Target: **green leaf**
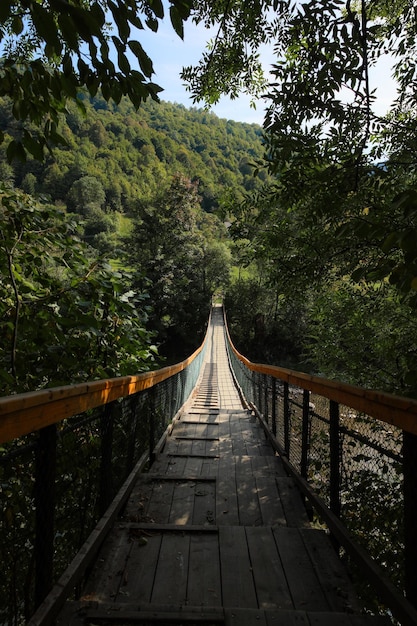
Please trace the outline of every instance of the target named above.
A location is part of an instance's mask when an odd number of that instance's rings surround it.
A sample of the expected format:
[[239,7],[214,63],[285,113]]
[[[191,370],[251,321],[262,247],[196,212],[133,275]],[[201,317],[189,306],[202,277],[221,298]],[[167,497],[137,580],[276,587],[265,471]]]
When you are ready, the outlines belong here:
[[157,17],[161,19],[164,17],[164,9],[163,4],[161,0],[148,0],[148,3],[151,9],[156,16]]
[[79,47],[79,41],[74,23],[70,16],[68,14],[61,12],[58,16],[58,23],[61,30],[62,36],[70,49],[77,51]]
[[151,60],[144,50],[141,44],[137,41],[130,41],[128,44],[131,50],[137,58],[139,62],[141,68],[145,75],[145,76],[150,77],[154,73],[152,61]]
[[6,151],[8,162],[10,163],[16,159],[22,162],[26,162],[26,153],[23,147],[21,142],[14,140],[12,140],[8,146]]
[[171,6],[170,9],[170,15],[171,23],[174,29],[178,36],[182,39],[184,39],[184,32],[183,19],[178,10],[175,6]]
[[13,33],[17,35],[18,35],[22,33],[24,27],[23,22],[20,16],[14,16],[12,20],[12,25],[11,23]]

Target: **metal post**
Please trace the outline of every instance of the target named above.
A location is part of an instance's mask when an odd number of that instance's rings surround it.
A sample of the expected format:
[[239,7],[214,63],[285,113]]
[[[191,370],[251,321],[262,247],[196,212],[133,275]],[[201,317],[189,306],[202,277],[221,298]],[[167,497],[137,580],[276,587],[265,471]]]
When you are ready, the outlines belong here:
[[128,439],[127,443],[126,460],[126,476],[128,476],[133,468],[134,467],[137,435],[138,426],[139,400],[138,395],[133,395],[128,403],[130,413],[129,420],[130,425]]
[[[156,444],[155,437],[155,426],[156,404],[156,387],[152,387],[149,391],[148,417],[149,431],[149,457],[151,465],[155,461],[155,456],[154,449]],[[183,388],[182,381],[181,377],[181,387]],[[183,389],[181,391],[181,397],[182,393]]]
[[34,491],[35,513],[35,543],[34,547],[35,569],[35,608],[40,605],[52,587],[53,579],[54,533],[55,503],[56,457],[57,439],[57,431],[55,423],[40,430],[35,456],[35,482]]
[[262,376],[263,375],[258,372],[257,371],[256,377],[257,381],[256,385],[256,389],[258,393],[258,402],[256,403],[259,409],[259,413],[263,413],[262,404]]
[[307,479],[308,465],[309,436],[310,425],[309,414],[309,403],[310,395],[308,390],[303,390],[303,402],[302,425],[302,445],[301,454],[300,473],[303,478]]
[[289,459],[290,456],[290,419],[289,396],[289,384],[286,382],[284,382],[284,447],[287,453]]
[[105,405],[100,421],[101,458],[100,469],[99,504],[99,513],[101,517],[104,514],[112,500],[113,496],[112,482],[113,484],[112,466],[114,420],[113,403]]
[[277,432],[276,417],[276,379],[272,376],[271,385],[272,407],[272,431],[274,435],[275,437]]
[[404,547],[405,569],[405,590],[407,599],[417,608],[417,571],[416,567],[417,559],[417,535],[416,531],[417,525],[417,436],[411,433],[403,432],[403,463],[404,481],[403,485],[404,499]]
[[329,411],[330,413],[330,427],[329,431],[330,439],[330,510],[338,517],[340,517],[341,510],[340,487],[340,433],[339,404],[331,399],[330,401]]
[[268,378],[266,374],[263,375],[264,389],[264,414],[266,422],[269,423],[269,416],[268,395]]

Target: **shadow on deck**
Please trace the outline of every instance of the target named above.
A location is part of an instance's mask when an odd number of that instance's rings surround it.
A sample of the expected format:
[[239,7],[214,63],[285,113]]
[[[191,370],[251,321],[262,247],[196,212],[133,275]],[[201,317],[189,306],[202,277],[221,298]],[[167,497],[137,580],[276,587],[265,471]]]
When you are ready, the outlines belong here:
[[79,602],[68,602],[58,621],[60,625],[137,624],[232,625],[339,626],[389,623],[386,619],[363,615],[348,576],[326,533],[311,527],[300,493],[265,438],[264,433],[251,412],[243,408],[227,362],[222,315],[216,310],[212,321],[210,342],[197,391],[172,429],[149,472],[139,478],[123,513],[108,537],[85,584]]

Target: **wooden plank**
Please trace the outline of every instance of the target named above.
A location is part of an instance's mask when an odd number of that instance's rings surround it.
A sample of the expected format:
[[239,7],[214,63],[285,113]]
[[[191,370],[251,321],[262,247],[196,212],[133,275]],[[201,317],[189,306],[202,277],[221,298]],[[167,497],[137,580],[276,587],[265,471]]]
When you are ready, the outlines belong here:
[[135,481],[142,470],[147,460],[147,454],[144,454],[129,475],[122,487],[104,515],[100,520],[69,566],[61,576],[48,595],[28,622],[28,626],[47,626],[54,621],[67,598],[81,579],[88,566],[92,563],[118,515],[127,501],[133,488]]
[[254,478],[255,482],[263,525],[268,526],[276,525],[281,526],[286,526],[287,522],[282,503],[279,496],[276,483],[275,478],[271,476],[265,476],[259,475]]
[[195,482],[185,481],[177,482],[173,483],[174,489],[172,500],[171,508],[168,519],[168,523],[178,525],[191,524],[193,519]]
[[[168,626],[186,624],[199,624],[209,626],[224,624],[224,617],[222,609],[199,607],[185,607],[177,604],[171,605],[152,606],[144,604],[140,606],[133,604],[116,604],[104,606],[88,606],[72,603],[66,615],[66,621],[62,622],[62,626],[76,626],[107,623],[122,626],[129,624],[143,624],[147,626],[151,624],[164,624]],[[77,614],[81,614],[81,619]]]
[[188,581],[187,600],[189,605],[200,606],[221,606],[222,602],[220,568],[219,545],[218,534],[210,533],[201,533],[197,534],[193,534],[190,539],[190,547]]
[[328,612],[324,613],[318,612],[308,614],[309,622],[310,626],[333,626],[337,623],[337,626],[388,626],[393,622],[386,617],[366,615],[357,615],[346,613],[334,613]]
[[319,580],[330,606],[333,611],[349,612],[360,612],[361,607],[359,603],[351,582],[346,570],[335,551],[328,535],[323,531],[312,529],[301,529],[300,532]]
[[155,481],[152,490],[146,509],[145,508],[146,519],[155,523],[168,523],[170,516],[174,491],[174,482],[170,481]]
[[182,438],[186,437],[191,438],[195,437],[197,432],[197,424],[193,423],[185,423],[181,421],[176,422],[170,436],[174,439]]
[[226,607],[258,608],[256,593],[246,538],[245,530],[243,527],[219,526],[219,533],[220,559],[222,588],[223,606]]
[[[260,610],[250,609],[252,610],[237,608],[225,609],[225,620],[224,622],[225,626],[268,626],[267,623],[264,611],[259,609]],[[287,624],[283,622],[283,626],[287,626]]]
[[[303,611],[279,611],[269,610],[265,612],[267,626],[310,626],[307,614]],[[338,626],[338,622],[334,622],[332,626]]]
[[202,459],[201,477],[216,477],[218,474],[219,461],[218,457],[216,458],[206,458]]
[[293,605],[285,574],[280,557],[271,528],[263,527],[252,528],[248,527],[246,530],[246,534],[258,601],[260,608],[267,609],[273,608],[284,609],[292,609]]
[[196,482],[194,492],[194,504],[193,517],[192,519],[193,525],[212,525],[216,523],[215,511],[216,507],[216,485],[215,481],[210,482],[206,481],[202,482]]
[[177,604],[182,605],[186,603],[190,536],[186,534],[171,533],[163,534],[157,567],[155,575],[154,584],[151,600],[152,604]]
[[197,476],[201,475],[203,466],[204,459],[200,457],[191,457],[187,459],[186,458],[186,462],[184,470],[184,476]]
[[310,523],[307,514],[300,492],[295,485],[293,480],[290,478],[276,478],[277,485],[279,494],[283,507],[288,527],[310,527]]
[[236,458],[236,479],[239,514],[239,521],[241,525],[256,526],[262,524],[262,515],[260,509],[255,479],[252,473],[251,458],[247,456]]
[[237,457],[246,455],[247,453],[246,443],[245,443],[241,428],[240,421],[238,415],[233,415],[230,419],[230,435],[232,443],[232,447],[233,455]]
[[168,455],[164,453],[165,454],[159,454],[150,469],[150,474],[173,475],[181,474],[185,471],[186,457],[173,457]]
[[[154,579],[161,547],[162,535],[138,532],[135,534],[131,529],[130,536],[132,544],[132,548],[123,571],[121,584],[115,597],[114,601],[121,603],[132,602],[150,602],[152,594]],[[110,562],[108,567],[114,567]]]
[[268,476],[288,478],[288,474],[286,473],[281,460],[278,456],[270,455],[264,455],[260,456],[254,456],[251,461],[252,465],[252,471],[255,477],[262,476]]
[[144,537],[152,535],[166,532],[173,533],[217,533],[219,528],[215,525],[192,525],[194,524],[180,525],[176,526],[171,524],[138,523],[131,523],[129,522],[120,524],[120,528],[130,529],[144,531]]
[[148,475],[139,477],[131,494],[125,509],[124,513],[127,518],[132,521],[150,521],[147,512],[153,489],[153,484]]
[[84,587],[81,600],[96,600],[102,602],[116,597],[123,580],[123,574],[127,560],[132,548],[132,544],[129,539],[129,534],[125,528],[115,527],[110,534],[102,548],[88,577]]
[[235,467],[235,462],[233,457],[227,456],[219,459],[218,476],[216,492],[216,519],[218,524],[235,525],[239,525],[239,514],[237,494]]
[[327,611],[329,607],[328,603],[315,572],[301,536],[299,530],[294,528],[281,528],[275,527],[273,532],[286,576],[295,609],[310,611]]

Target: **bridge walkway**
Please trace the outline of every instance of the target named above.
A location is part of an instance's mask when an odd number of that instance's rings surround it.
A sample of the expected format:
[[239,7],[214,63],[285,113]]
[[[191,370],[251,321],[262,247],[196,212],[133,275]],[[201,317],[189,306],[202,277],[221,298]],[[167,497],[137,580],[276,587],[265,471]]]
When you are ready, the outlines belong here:
[[355,626],[388,623],[382,618],[363,615],[346,571],[337,556],[327,534],[311,525],[300,493],[270,446],[252,412],[243,407],[228,365],[221,309],[214,309],[206,356],[197,390],[171,431],[149,472],[139,478],[122,516],[111,531],[85,584],[79,601],[67,603],[58,623],[68,625],[129,624],[154,625],[158,624],[264,626]]

